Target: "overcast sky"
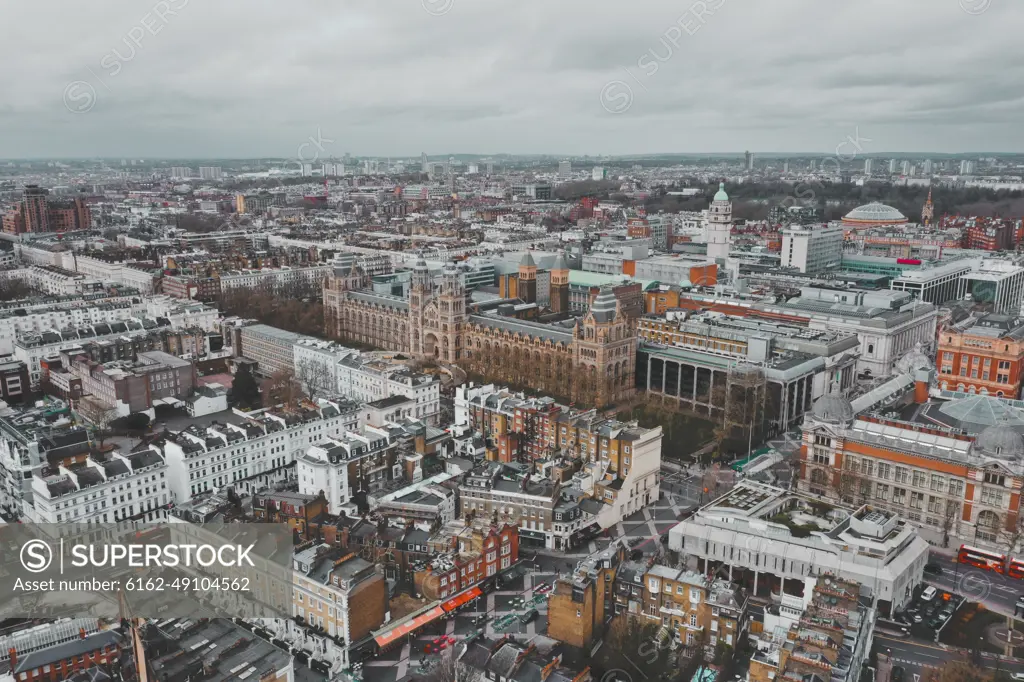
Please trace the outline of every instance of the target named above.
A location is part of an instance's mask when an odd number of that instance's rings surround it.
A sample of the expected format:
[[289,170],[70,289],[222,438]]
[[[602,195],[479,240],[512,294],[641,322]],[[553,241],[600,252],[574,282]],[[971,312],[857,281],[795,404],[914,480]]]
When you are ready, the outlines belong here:
[[862,154],[896,151],[1024,152],[1024,1],[1015,0],[706,0],[691,5],[687,0],[118,0],[4,0],[0,14],[5,30],[0,46],[0,157],[312,157],[316,147],[300,145],[320,136],[323,156],[338,154],[397,156],[450,153],[626,154],[664,152],[834,152],[838,145],[859,135]]

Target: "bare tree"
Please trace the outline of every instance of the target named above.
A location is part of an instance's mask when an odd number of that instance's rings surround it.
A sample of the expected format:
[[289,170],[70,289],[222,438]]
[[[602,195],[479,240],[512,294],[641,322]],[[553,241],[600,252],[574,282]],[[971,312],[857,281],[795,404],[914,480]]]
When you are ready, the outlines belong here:
[[334,393],[337,389],[334,384],[330,369],[325,362],[309,358],[303,358],[296,364],[296,377],[308,397],[315,402],[318,397],[324,397]]
[[113,430],[110,425],[118,418],[117,410],[113,408],[109,408],[95,413],[88,418],[94,423],[93,438],[99,443],[99,450],[103,449],[106,439],[113,435]]
[[1004,529],[1001,540],[1001,545],[1006,548],[1007,555],[1015,555],[1019,553],[1022,539],[1024,541],[1024,516],[1018,514],[1013,523],[1011,528],[1006,528],[1006,522],[1003,523]]
[[439,661],[426,678],[432,682],[478,682],[484,679],[481,671],[461,661],[460,655],[465,652],[465,646],[459,642],[442,653]]
[[945,512],[943,519],[943,546],[944,548],[949,546],[950,533],[955,527],[959,529],[960,504],[954,500],[947,500]]
[[264,400],[264,405],[268,407],[283,404],[289,406],[297,405],[303,396],[301,388],[296,380],[294,373],[286,369],[274,373],[271,377],[264,381],[262,388],[262,393]]

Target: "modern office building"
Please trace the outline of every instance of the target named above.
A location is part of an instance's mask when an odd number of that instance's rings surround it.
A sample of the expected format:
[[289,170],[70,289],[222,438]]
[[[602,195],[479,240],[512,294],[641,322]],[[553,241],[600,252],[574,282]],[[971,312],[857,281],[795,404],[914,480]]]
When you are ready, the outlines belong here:
[[986,259],[970,272],[962,274],[959,299],[966,299],[979,304],[990,304],[993,312],[1014,316],[1021,314],[1024,298],[1024,267],[1007,260]]
[[235,348],[235,356],[243,356],[258,363],[257,372],[268,377],[280,372],[295,373],[295,353],[294,346],[302,340],[311,338],[292,332],[261,324],[242,326],[240,333],[240,347]]
[[970,273],[979,265],[979,259],[963,259],[915,270],[906,270],[899,276],[893,279],[890,285],[891,290],[910,292],[915,299],[937,305],[941,305],[950,301],[960,300],[962,286],[960,278]]
[[752,596],[766,596],[780,604],[789,597],[803,597],[809,582],[828,575],[860,583],[864,592],[876,601],[878,612],[889,616],[909,603],[922,580],[924,564],[928,561],[929,544],[918,534],[916,527],[893,513],[867,505],[855,509],[823,504],[820,496],[790,491],[748,480],[704,506],[669,531],[669,548],[690,557],[691,567],[706,573],[717,570],[747,588]]
[[801,273],[816,274],[837,270],[842,263],[844,234],[842,226],[822,224],[818,225],[790,225],[782,230],[781,266],[785,268],[797,268]]

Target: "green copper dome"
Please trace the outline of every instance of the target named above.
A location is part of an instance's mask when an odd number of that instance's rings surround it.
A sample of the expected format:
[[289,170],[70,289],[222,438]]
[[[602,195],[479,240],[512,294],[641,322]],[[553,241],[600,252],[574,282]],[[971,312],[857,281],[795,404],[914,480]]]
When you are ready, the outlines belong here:
[[724,182],[720,182],[719,189],[714,197],[714,201],[728,201],[729,199],[728,195],[725,190]]

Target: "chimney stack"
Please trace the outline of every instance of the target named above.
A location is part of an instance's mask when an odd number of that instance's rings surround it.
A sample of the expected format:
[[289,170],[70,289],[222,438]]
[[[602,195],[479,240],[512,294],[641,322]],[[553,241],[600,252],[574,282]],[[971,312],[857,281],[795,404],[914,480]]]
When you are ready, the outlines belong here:
[[9,650],[10,668],[13,673],[17,665],[17,654],[16,649],[12,647]]

